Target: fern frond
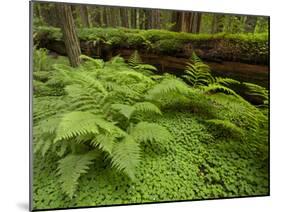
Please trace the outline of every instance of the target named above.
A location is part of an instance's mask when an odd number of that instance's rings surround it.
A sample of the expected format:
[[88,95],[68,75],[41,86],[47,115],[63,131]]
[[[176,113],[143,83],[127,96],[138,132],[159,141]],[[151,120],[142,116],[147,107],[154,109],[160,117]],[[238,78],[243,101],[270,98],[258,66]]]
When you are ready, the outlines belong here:
[[61,121],[58,126],[56,133],[56,137],[54,141],[55,142],[59,141],[60,140],[67,140],[74,137],[85,134],[89,133],[91,134],[95,134],[99,133],[99,130],[96,121],[100,119],[102,119],[101,118],[92,114],[88,112],[71,112],[66,114],[62,117]]
[[244,131],[239,127],[227,120],[213,119],[209,119],[211,120],[207,120],[206,122],[216,126],[218,127],[222,127],[223,129],[227,130],[232,133],[238,135],[242,136],[244,135]]
[[57,169],[57,173],[59,177],[59,181],[61,182],[61,186],[64,193],[68,195],[71,199],[73,196],[75,191],[78,184],[78,180],[82,174],[88,173],[87,172],[89,168],[89,167],[92,163],[92,162],[96,157],[96,155],[90,152],[90,153],[78,155],[72,154],[67,155],[66,157],[58,161],[59,164]]
[[232,84],[240,84],[240,82],[231,78],[226,78],[216,77],[215,80],[216,83],[223,85],[228,86]]
[[136,67],[138,65],[143,63],[139,54],[137,50],[135,50],[128,60],[129,65],[132,67]]
[[97,147],[101,149],[101,150],[106,152],[110,154],[112,153],[115,137],[109,134],[100,134],[96,136],[91,142],[92,145]]
[[148,102],[138,102],[133,105],[117,104],[115,104],[111,105],[112,108],[116,110],[117,110],[129,120],[133,115],[135,113],[139,112],[143,114],[148,113],[153,113],[157,114],[162,115],[161,111],[160,110],[157,106],[152,103]]
[[139,102],[135,104],[132,106],[136,109],[134,110],[137,111],[144,113],[153,113],[157,114],[162,115],[162,114],[160,110],[155,104],[148,102]]
[[164,127],[155,123],[144,122],[140,122],[132,129],[131,129],[130,133],[134,138],[136,140],[139,142],[151,141],[166,142],[172,139],[172,136],[168,130]]
[[137,65],[133,68],[139,70],[144,70],[157,71],[157,68],[149,64],[140,64],[138,65]]
[[156,100],[162,98],[160,97],[164,97],[169,94],[174,93],[178,94],[187,95],[191,92],[193,92],[191,88],[190,88],[183,82],[177,79],[165,79],[160,82],[160,83],[155,85],[152,89],[148,90],[146,97],[147,99],[152,100]]
[[85,55],[80,55],[80,59],[86,60],[90,63],[87,64],[86,62],[86,67],[84,63],[83,65],[85,66],[86,69],[87,67],[94,68],[92,67],[97,68],[102,68],[104,67],[104,63],[103,60],[99,59],[95,59]]
[[209,92],[221,92],[227,94],[232,95],[240,99],[242,99],[242,97],[236,93],[236,92],[229,88],[225,86],[215,83],[211,84],[207,85],[209,86],[202,87],[204,91],[204,92],[208,93]]
[[185,75],[183,76],[188,82],[191,86],[196,87],[201,86],[205,86],[209,84],[214,82],[214,78],[212,77],[210,67],[202,62],[202,60],[193,52],[189,60],[191,61],[187,63],[185,71]]
[[130,119],[132,115],[135,110],[135,108],[134,107],[130,105],[120,104],[112,104],[111,106],[114,110],[118,110],[119,112],[120,113],[128,119]]
[[116,168],[119,171],[123,172],[127,175],[133,180],[135,179],[135,175],[136,169],[140,161],[141,156],[140,153],[140,148],[137,142],[129,135],[126,136],[126,137],[119,142],[116,142],[113,148],[112,155],[111,153],[112,161],[112,166]]
[[248,90],[248,91],[245,93],[253,96],[257,96],[262,98],[264,102],[265,105],[269,104],[268,103],[269,98],[269,94],[267,89],[261,86],[251,83],[249,83],[243,82],[243,86],[244,84]]

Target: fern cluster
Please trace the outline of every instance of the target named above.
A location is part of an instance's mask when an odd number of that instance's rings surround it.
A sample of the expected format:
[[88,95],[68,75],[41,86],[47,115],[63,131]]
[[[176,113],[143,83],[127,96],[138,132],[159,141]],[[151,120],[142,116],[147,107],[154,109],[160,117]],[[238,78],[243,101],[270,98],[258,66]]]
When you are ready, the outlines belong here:
[[[134,180],[141,157],[141,152],[140,143],[148,141],[164,142],[172,138],[168,130],[158,124],[145,121],[147,114],[162,115],[161,110],[154,104],[147,99],[145,94],[154,87],[155,83],[152,78],[142,73],[131,68],[118,56],[106,63],[100,60],[96,60],[85,56],[80,56],[85,62],[79,67],[75,69],[65,65],[53,65],[55,70],[50,80],[60,81],[64,85],[65,95],[60,98],[64,100],[61,105],[57,102],[56,107],[48,106],[51,102],[44,104],[44,99],[36,99],[34,118],[35,152],[40,152],[44,156],[47,152],[56,153],[60,158],[58,168],[58,175],[62,183],[62,190],[72,199],[76,189],[79,177],[90,169],[90,165],[94,162],[95,158],[92,153],[97,151],[101,153],[101,157],[106,157],[117,171],[122,172]],[[53,101],[58,101],[58,97]]]
[[[207,125],[221,129],[234,136],[244,136],[249,131],[257,133],[265,117],[258,109],[246,101],[227,86],[234,84],[239,84],[240,82],[226,78],[216,78],[212,76],[209,67],[203,63],[200,58],[193,54],[187,68],[185,78],[188,82],[169,74],[155,75],[156,68],[142,63],[140,56],[136,50],[127,63],[121,56],[114,57],[108,62],[82,55],[83,64],[76,68],[63,64],[54,64],[49,75],[45,76],[38,72],[34,75],[39,83],[34,82],[34,89],[41,89],[40,95],[36,95],[34,99],[34,152],[43,156],[47,154],[55,154],[60,158],[58,162],[57,171],[64,193],[71,198],[75,195],[80,176],[88,172],[91,168],[91,164],[102,161],[118,172],[126,174],[130,179],[134,180],[143,154],[142,144],[149,145],[153,143],[166,143],[173,140],[171,133],[163,126],[153,121],[173,107],[191,112],[200,113],[204,107],[207,115],[201,117]],[[266,96],[266,91],[252,86],[251,92]],[[226,95],[230,101],[221,100],[217,91],[232,95]],[[59,85],[60,95],[53,95],[54,91],[54,85]],[[233,114],[228,107],[232,107],[231,111],[237,111],[238,116]],[[231,103],[232,100],[238,104]]]

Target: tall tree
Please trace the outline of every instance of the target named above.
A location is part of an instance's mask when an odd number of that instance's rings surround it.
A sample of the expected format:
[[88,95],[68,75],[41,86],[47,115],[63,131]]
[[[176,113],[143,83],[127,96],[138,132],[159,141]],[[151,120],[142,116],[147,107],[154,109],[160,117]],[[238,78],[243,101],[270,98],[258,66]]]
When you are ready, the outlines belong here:
[[80,44],[75,30],[75,26],[70,6],[66,4],[56,4],[57,17],[58,16],[59,17],[61,29],[63,34],[63,38],[65,45],[66,50],[70,63],[72,67],[78,67],[81,61],[79,56],[81,55]]
[[131,23],[130,28],[136,28],[136,23],[137,19],[136,14],[136,9],[132,8],[131,10],[130,8],[130,19],[131,17],[130,25]]
[[88,9],[86,5],[80,5],[79,8],[80,13],[81,21],[83,27],[88,27],[86,28],[90,27],[90,23],[89,18]]
[[160,29],[161,24],[160,21],[160,10],[152,9],[151,10],[147,10],[146,13],[146,28],[149,29]]
[[128,9],[126,8],[120,8],[121,24],[122,27],[129,28],[129,18]]
[[253,33],[255,29],[257,22],[257,16],[247,16],[246,19],[245,24],[244,31],[249,33]]
[[218,33],[223,31],[224,25],[224,21],[225,15],[218,14],[214,14],[213,16],[212,25],[212,33]]

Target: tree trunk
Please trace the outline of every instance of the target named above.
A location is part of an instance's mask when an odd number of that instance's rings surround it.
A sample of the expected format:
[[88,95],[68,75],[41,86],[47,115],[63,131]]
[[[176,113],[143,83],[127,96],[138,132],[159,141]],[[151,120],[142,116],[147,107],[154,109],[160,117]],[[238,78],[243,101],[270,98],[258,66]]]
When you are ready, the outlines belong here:
[[80,44],[76,33],[75,28],[74,22],[70,6],[65,4],[56,4],[57,14],[59,18],[62,32],[63,34],[63,39],[65,44],[66,52],[67,52],[68,58],[72,67],[76,67],[79,66],[80,62],[81,62],[79,56],[81,55]]
[[218,33],[223,31],[223,27],[224,27],[223,23],[224,15],[222,15],[214,14],[212,22],[212,33]]
[[128,9],[124,8],[120,8],[121,23],[121,26],[127,28],[129,28],[129,24],[128,20],[129,16],[128,13]]
[[247,16],[245,24],[244,31],[248,33],[253,33],[255,29],[257,21],[257,17],[255,16]]
[[83,27],[85,27],[89,28],[90,26],[89,17],[88,10],[86,5],[81,5],[79,8],[80,12],[81,22]]
[[130,28],[134,28],[132,29],[136,28],[136,9],[132,9],[134,8],[130,9],[130,13],[131,23]]
[[160,29],[160,12],[159,10],[151,9],[153,10],[148,10],[147,13],[146,17],[147,17],[146,23],[147,21],[146,28],[149,29]]

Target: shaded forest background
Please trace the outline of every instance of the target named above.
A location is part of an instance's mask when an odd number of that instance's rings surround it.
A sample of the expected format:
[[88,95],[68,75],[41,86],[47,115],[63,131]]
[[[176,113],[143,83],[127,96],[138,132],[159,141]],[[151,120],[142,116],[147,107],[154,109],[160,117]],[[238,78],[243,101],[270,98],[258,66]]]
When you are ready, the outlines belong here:
[[[200,33],[218,33],[222,32],[231,33],[259,33],[268,31],[268,18],[264,17],[247,15],[232,15],[196,12],[174,11],[154,9],[132,8],[108,7],[89,5],[74,5],[70,5],[76,28],[77,27],[122,27],[136,29],[162,29],[179,32]],[[60,25],[58,16],[56,11],[55,4],[42,2],[39,4],[34,4],[35,21],[35,25],[45,25],[59,27]]]

